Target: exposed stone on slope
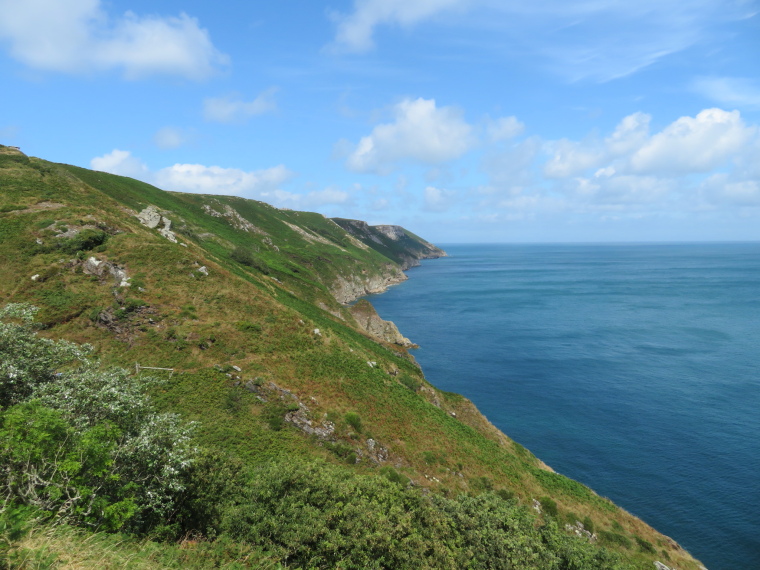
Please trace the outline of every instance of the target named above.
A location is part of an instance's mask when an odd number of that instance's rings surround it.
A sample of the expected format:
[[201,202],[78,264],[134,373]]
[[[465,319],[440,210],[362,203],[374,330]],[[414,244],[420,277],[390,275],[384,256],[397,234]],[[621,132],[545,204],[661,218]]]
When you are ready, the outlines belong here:
[[364,221],[339,218],[334,218],[333,221],[350,234],[368,246],[376,250],[392,260],[400,264],[403,270],[419,265],[419,259],[432,259],[446,256],[446,252],[426,241],[406,231],[403,227],[395,225],[383,225],[371,226]]
[[221,204],[223,212],[219,212],[206,203],[202,207],[205,212],[213,217],[222,218],[226,218],[230,225],[236,229],[252,233],[256,233],[262,235],[268,235],[265,231],[259,228],[247,220],[233,208],[226,204]]
[[[150,205],[137,214],[136,216],[141,223],[150,229],[158,229],[159,234],[174,243],[178,242],[177,238],[173,231],[171,231],[171,220],[163,215],[155,206]],[[157,227],[162,224],[164,225],[161,229]]]
[[349,310],[359,326],[370,335],[387,342],[410,348],[417,346],[401,334],[396,326],[393,322],[384,320],[379,316],[373,306],[367,301],[362,299],[350,308]]
[[587,530],[581,521],[576,521],[575,525],[567,524],[565,526],[565,530],[574,533],[577,537],[585,538],[594,543],[597,539],[597,535]]
[[337,301],[343,304],[347,304],[363,296],[370,294],[382,293],[390,286],[401,282],[407,279],[407,276],[403,273],[399,267],[391,264],[385,264],[382,275],[369,275],[365,272],[348,276],[340,276],[330,285],[330,291]]
[[346,251],[343,248],[331,241],[313,232],[306,229],[285,221],[284,223],[294,231],[303,237],[307,242],[312,243],[317,242],[336,247],[342,251]]
[[113,277],[115,286],[124,287],[130,286],[129,278],[125,269],[111,262],[100,260],[94,257],[89,257],[84,263],[82,269],[85,274],[96,276],[103,278],[108,275]]

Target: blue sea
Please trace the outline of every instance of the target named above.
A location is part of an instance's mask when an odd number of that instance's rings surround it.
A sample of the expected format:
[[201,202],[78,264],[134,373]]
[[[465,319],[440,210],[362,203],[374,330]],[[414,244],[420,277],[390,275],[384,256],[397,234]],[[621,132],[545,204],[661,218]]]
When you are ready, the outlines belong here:
[[409,280],[370,300],[383,318],[395,321],[404,335],[422,346],[414,353],[428,380],[439,388],[464,394],[500,429],[563,474],[582,482],[679,542],[711,570],[760,569],[760,244],[692,244],[680,245],[445,245],[450,257],[427,261],[409,272]]

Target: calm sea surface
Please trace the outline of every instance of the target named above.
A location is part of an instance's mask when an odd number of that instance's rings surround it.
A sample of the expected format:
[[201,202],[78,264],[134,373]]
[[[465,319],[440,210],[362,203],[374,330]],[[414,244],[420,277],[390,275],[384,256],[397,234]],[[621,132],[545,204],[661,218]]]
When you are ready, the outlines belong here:
[[760,569],[760,244],[702,244],[698,245],[452,245],[445,248],[451,257],[427,261],[409,272],[410,280],[370,299],[382,317],[396,322],[403,334],[422,346],[415,354],[429,380],[439,388],[464,394],[498,427],[560,472],[584,483],[678,541],[711,569]]

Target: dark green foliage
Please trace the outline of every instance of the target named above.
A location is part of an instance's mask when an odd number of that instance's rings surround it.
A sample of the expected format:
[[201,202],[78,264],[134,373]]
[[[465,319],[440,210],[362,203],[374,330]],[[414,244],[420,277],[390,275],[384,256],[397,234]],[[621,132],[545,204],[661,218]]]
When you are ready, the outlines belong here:
[[261,333],[262,329],[261,325],[257,323],[253,323],[248,321],[238,321],[235,325],[239,331],[248,333],[257,334]]
[[32,509],[10,505],[6,505],[0,511],[0,570],[13,570],[23,568],[33,568],[39,570],[55,569],[57,557],[43,549],[33,550],[24,547],[19,544],[21,540],[27,536],[34,525],[36,512]]
[[[33,326],[34,307],[21,304],[8,306],[0,311],[0,382],[4,387],[0,410],[0,485],[4,490],[6,504],[29,505],[49,514],[95,528],[117,530],[129,525],[135,530],[153,527],[170,512],[174,495],[183,488],[179,478],[191,460],[192,450],[188,445],[189,431],[174,416],[155,413],[143,392],[147,381],[129,376],[121,369],[101,370],[88,359],[88,350],[74,344],[38,337]],[[80,364],[73,370],[58,372],[60,364]],[[14,318],[20,322],[3,322]]]
[[581,540],[566,535],[552,524],[537,528],[532,514],[525,508],[492,493],[448,499],[440,495],[425,496],[413,488],[406,487],[390,469],[383,469],[381,477],[359,475],[340,467],[290,458],[285,461],[269,463],[255,470],[238,504],[231,504],[222,517],[221,530],[232,538],[255,544],[270,552],[273,557],[291,567],[318,568],[473,568],[513,568],[543,570],[582,570],[623,568],[616,557]]
[[353,428],[356,432],[361,433],[363,429],[362,422],[360,417],[357,413],[353,412],[349,412],[345,414],[344,418],[347,424]]
[[408,373],[404,372],[399,377],[399,381],[405,386],[411,390],[416,392],[422,385],[422,382]]
[[400,474],[397,470],[390,466],[385,466],[379,469],[379,473],[385,477],[390,481],[398,484],[404,487],[408,486],[410,482],[410,479],[402,474]]
[[474,478],[470,481],[470,485],[472,489],[482,492],[487,491],[493,490],[493,482],[490,478],[483,476]]
[[242,265],[256,269],[264,274],[268,274],[270,273],[269,269],[265,263],[255,257],[253,252],[249,249],[238,245],[230,254],[231,258]]
[[652,543],[636,535],[634,537],[639,548],[642,552],[646,552],[652,554],[656,553],[656,550]]
[[551,498],[547,496],[544,496],[539,499],[543,513],[552,517],[556,518],[558,515],[558,509],[556,501]]
[[495,491],[496,495],[500,497],[502,500],[509,501],[515,499],[516,495],[513,491],[506,489],[499,489]]
[[582,523],[584,527],[584,529],[593,534],[595,531],[595,526],[593,521],[589,516],[585,516],[582,521]]
[[631,548],[633,542],[626,536],[617,532],[600,530],[598,534],[604,544],[621,546],[625,548]]
[[80,251],[89,251],[100,245],[105,243],[109,236],[105,231],[93,229],[84,229],[76,235],[70,238],[61,239],[58,243],[58,248],[65,253],[74,254]]
[[184,489],[177,499],[177,506],[174,518],[177,522],[177,537],[199,534],[208,537],[213,537],[218,534],[224,510],[231,505],[241,503],[247,482],[247,473],[241,461],[222,452],[213,450],[204,449],[199,452],[194,461],[184,475]]
[[275,431],[279,431],[283,429],[285,422],[284,417],[287,413],[298,410],[298,404],[286,404],[278,402],[274,402],[266,405],[262,413],[262,417],[270,429]]

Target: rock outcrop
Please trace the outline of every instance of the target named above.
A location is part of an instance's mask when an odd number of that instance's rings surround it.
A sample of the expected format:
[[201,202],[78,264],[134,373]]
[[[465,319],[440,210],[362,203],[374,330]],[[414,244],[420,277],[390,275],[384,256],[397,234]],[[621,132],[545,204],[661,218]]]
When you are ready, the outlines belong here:
[[331,219],[352,236],[371,248],[379,252],[400,265],[403,270],[419,265],[420,259],[432,259],[447,256],[446,252],[400,226],[394,225],[381,225],[371,226],[363,221],[338,218]]
[[360,328],[370,335],[386,342],[409,348],[415,348],[418,346],[412,342],[401,334],[396,326],[393,322],[384,320],[379,316],[373,306],[367,301],[362,299],[349,309]]
[[383,272],[378,275],[370,275],[364,272],[347,276],[338,276],[330,286],[330,291],[337,301],[344,305],[350,303],[363,296],[373,294],[382,293],[390,286],[404,281],[408,278],[399,267],[391,264],[388,264],[383,267]]
[[83,273],[99,277],[102,279],[110,275],[114,281],[114,286],[125,287],[130,286],[129,279],[125,269],[111,262],[100,260],[94,257],[89,257],[83,264],[82,269]]
[[[175,234],[171,229],[171,220],[163,215],[155,206],[150,205],[137,214],[136,216],[142,224],[151,229],[158,229],[158,231],[163,237],[176,244],[178,241]],[[164,224],[162,228],[157,227],[162,224]]]

